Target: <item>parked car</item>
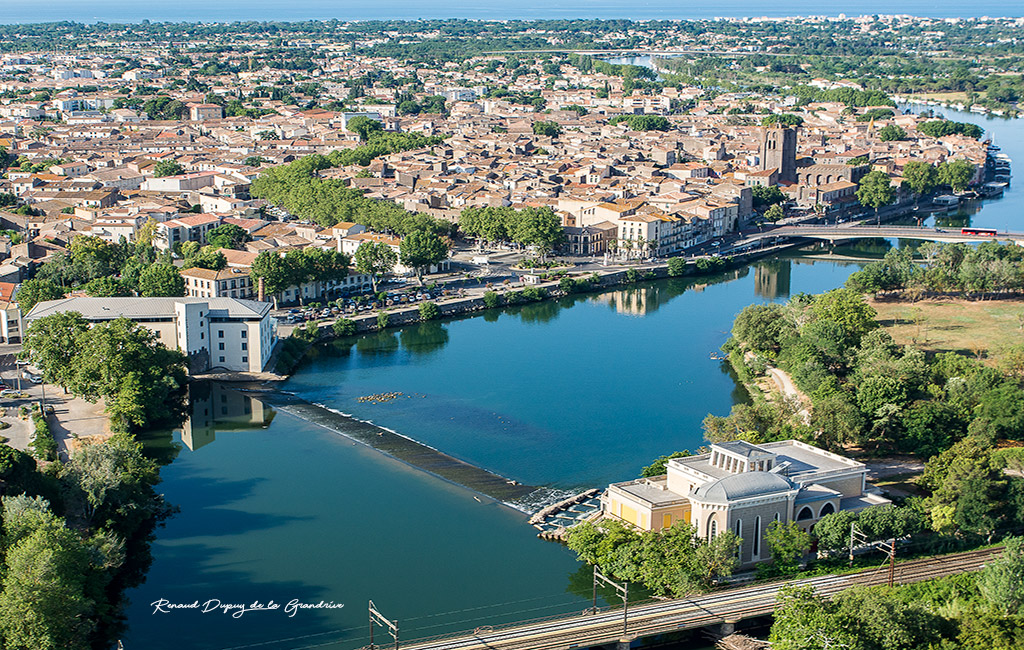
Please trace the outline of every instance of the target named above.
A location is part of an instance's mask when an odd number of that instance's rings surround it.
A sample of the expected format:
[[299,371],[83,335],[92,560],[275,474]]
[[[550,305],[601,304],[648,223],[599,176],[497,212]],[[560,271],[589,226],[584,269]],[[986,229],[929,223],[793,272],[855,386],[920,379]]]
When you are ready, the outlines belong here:
[[23,395],[20,391],[13,389],[5,389],[0,391],[0,398],[17,398]]

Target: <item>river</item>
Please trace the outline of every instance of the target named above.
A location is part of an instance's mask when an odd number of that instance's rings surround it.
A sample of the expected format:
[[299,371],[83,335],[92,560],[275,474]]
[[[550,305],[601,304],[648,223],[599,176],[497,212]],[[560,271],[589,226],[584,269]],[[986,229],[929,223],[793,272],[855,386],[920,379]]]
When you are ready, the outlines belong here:
[[[158,532],[147,582],[130,593],[125,649],[276,650],[320,647],[350,650],[367,644],[367,601],[398,622],[401,638],[407,639],[580,610],[589,605],[590,577],[565,547],[537,539],[520,512],[394,460],[318,425],[270,408],[239,392],[215,387],[195,399],[195,416],[185,429],[161,440],[171,462],[162,469],[162,492],[181,510]],[[633,478],[654,456],[702,444],[700,422],[707,413],[724,414],[744,396],[722,362],[710,357],[726,339],[735,314],[751,302],[785,300],[796,292],[816,293],[841,285],[858,264],[787,256],[707,279],[674,279],[368,335],[319,348],[283,387],[300,397],[381,425],[514,480],[568,491]],[[973,216],[974,224],[1021,228],[1021,193],[1011,191]],[[180,604],[276,602],[279,608],[233,616],[194,609],[153,610],[158,599]],[[1022,123],[942,113],[992,129],[1006,152],[1019,162]],[[339,609],[302,609],[290,617],[283,610],[292,601],[345,605]],[[361,396],[390,392],[402,394],[381,404],[357,400]]]

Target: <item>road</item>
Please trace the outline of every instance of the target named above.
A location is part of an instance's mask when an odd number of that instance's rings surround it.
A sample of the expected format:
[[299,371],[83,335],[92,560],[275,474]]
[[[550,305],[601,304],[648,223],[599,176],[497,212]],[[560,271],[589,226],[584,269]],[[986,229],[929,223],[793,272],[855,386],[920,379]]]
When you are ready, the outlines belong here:
[[[623,612],[621,608],[606,609],[594,614],[587,613],[503,626],[478,628],[472,632],[401,643],[403,650],[550,650],[591,646],[615,642],[624,637],[634,638],[737,621],[772,614],[779,589],[786,584],[813,586],[819,595],[829,596],[857,585],[879,585],[888,582],[887,568],[877,567],[846,575],[834,575],[730,589],[692,598],[657,602],[629,607],[627,631],[623,631]],[[999,549],[987,549],[899,563],[896,567],[895,580],[897,584],[912,583],[948,575],[979,570]]]

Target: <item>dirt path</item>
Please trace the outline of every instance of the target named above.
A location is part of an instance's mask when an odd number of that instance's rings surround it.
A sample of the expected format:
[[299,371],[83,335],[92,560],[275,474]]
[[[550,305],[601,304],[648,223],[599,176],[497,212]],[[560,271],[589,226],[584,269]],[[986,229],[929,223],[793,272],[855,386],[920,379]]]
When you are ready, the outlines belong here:
[[59,395],[47,399],[47,404],[54,408],[49,420],[51,430],[58,445],[58,452],[62,461],[67,461],[70,453],[77,447],[78,440],[87,437],[102,437],[110,434],[108,419],[104,411],[105,405],[102,400],[92,404],[83,399],[70,396]]

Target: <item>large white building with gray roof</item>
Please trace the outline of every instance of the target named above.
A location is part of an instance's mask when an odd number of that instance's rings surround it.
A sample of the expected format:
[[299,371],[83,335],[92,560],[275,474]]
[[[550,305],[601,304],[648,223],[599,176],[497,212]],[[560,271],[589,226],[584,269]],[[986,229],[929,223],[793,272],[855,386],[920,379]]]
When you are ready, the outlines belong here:
[[276,321],[270,315],[270,303],[233,298],[163,297],[76,297],[39,302],[25,317],[27,323],[55,313],[78,312],[90,323],[100,323],[126,317],[154,332],[158,340],[169,348],[178,349],[189,357],[190,372],[195,373],[220,370],[258,372],[264,368],[276,343]]
[[601,500],[604,517],[622,521],[644,530],[659,530],[683,521],[694,526],[700,536],[710,538],[730,529],[741,539],[740,560],[745,566],[771,557],[763,537],[771,521],[794,522],[809,531],[822,516],[841,510],[858,511],[870,506],[890,503],[866,482],[866,467],[861,463],[795,440],[758,444],[738,441],[712,444],[709,453],[669,460],[666,475],[610,485]]

